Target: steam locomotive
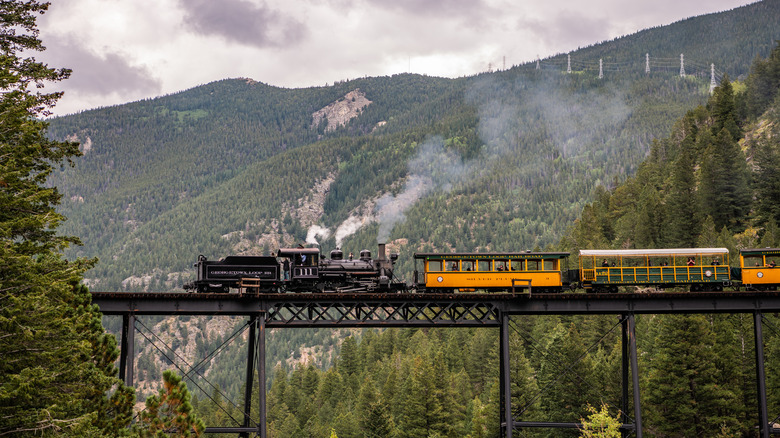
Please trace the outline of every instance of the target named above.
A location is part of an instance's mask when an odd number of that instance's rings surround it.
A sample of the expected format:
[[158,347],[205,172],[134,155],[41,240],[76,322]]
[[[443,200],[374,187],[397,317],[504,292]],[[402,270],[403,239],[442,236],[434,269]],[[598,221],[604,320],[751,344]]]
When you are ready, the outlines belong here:
[[185,290],[195,291],[203,293],[214,292],[228,292],[232,289],[258,293],[311,292],[336,292],[340,293],[377,292],[395,292],[406,288],[406,284],[394,280],[393,273],[398,254],[394,253],[387,257],[385,244],[379,244],[377,258],[373,259],[370,250],[362,250],[356,260],[351,254],[345,259],[342,251],[338,249],[331,251],[330,258],[321,258],[319,248],[280,248],[275,256],[229,256],[217,261],[212,261],[201,255],[195,265],[197,269],[197,280],[184,285]]

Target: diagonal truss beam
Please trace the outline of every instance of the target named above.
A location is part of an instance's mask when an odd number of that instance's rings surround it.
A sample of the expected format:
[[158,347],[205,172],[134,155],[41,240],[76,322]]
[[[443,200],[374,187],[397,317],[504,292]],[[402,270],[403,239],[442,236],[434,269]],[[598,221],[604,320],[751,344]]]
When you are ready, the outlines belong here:
[[365,327],[378,326],[449,326],[496,327],[500,325],[499,316],[501,310],[499,304],[494,302],[456,302],[412,301],[402,302],[359,300],[341,301],[290,301],[273,303],[267,310],[266,319],[267,327],[312,327],[357,326]]

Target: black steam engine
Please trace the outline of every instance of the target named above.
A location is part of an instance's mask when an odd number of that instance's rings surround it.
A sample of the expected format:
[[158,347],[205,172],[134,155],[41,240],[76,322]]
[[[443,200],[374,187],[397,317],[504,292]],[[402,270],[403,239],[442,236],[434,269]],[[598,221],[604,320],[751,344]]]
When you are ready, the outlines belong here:
[[345,259],[340,249],[332,250],[329,259],[321,256],[318,248],[281,248],[275,256],[229,256],[217,261],[210,261],[200,255],[195,266],[197,270],[197,280],[184,285],[185,289],[200,292],[229,292],[231,288],[241,291],[264,293],[287,292],[386,292],[406,289],[406,283],[393,281],[393,269],[399,254],[385,255],[385,244],[379,244],[377,259],[372,259],[370,250],[361,251],[358,259],[354,259],[351,254]]

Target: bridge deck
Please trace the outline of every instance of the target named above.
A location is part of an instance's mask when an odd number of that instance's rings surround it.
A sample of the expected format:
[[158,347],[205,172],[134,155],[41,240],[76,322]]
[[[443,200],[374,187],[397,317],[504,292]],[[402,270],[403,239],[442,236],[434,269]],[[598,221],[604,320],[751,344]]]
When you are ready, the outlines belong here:
[[438,325],[497,326],[500,313],[512,315],[579,314],[729,313],[780,312],[780,292],[761,292],[598,294],[567,293],[561,294],[429,294],[265,294],[259,295],[164,293],[93,293],[93,302],[107,315],[133,314],[138,315],[250,315],[265,314],[267,327],[280,326],[425,326]]

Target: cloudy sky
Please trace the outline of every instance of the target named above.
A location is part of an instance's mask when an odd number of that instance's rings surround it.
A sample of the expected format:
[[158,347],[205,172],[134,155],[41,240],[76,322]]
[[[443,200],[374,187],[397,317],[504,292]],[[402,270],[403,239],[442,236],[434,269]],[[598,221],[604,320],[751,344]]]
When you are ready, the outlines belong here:
[[68,67],[74,71],[70,79],[55,86],[66,93],[55,109],[60,115],[172,93],[225,78],[247,77],[272,85],[289,88],[319,86],[346,79],[410,72],[435,76],[458,77],[527,62],[565,52],[655,26],[669,24],[688,17],[727,10],[754,2],[748,0],[395,0],[54,0],[47,14],[39,19],[40,36],[48,50],[37,57],[55,67]]

